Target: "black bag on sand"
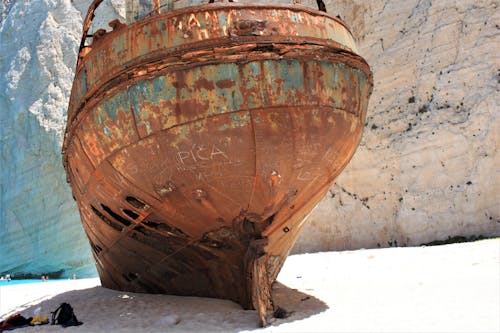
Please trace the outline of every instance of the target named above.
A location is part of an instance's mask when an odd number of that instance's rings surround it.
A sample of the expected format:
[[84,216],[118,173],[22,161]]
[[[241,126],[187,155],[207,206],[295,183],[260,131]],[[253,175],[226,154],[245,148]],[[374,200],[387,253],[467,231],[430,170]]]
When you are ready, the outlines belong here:
[[66,303],[62,303],[52,314],[52,318],[51,323],[53,325],[58,324],[64,327],[73,326],[78,326],[84,324],[79,321],[73,311],[73,309],[70,304]]

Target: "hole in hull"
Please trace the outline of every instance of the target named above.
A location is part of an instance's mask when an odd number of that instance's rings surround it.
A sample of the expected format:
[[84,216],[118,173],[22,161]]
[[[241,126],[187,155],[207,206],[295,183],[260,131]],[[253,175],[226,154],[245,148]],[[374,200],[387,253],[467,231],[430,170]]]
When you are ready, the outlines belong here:
[[156,230],[165,232],[169,234],[181,237],[187,237],[187,235],[180,229],[170,225],[164,221],[165,220],[159,217],[154,214],[150,214],[143,222],[142,220],[142,224],[148,227]]
[[93,206],[91,206],[91,208],[95,215],[99,217],[102,221],[112,228],[120,232],[123,230],[123,227],[119,224],[113,221],[108,218],[97,209]]
[[132,211],[127,209],[123,209],[123,213],[127,215],[129,217],[135,220],[140,216],[136,213]]
[[147,210],[149,207],[150,206],[140,200],[132,196],[128,196],[124,199],[134,207],[143,210]]
[[126,226],[130,226],[132,223],[132,222],[124,218],[110,209],[110,208],[103,204],[101,204],[101,206],[103,209],[105,211],[111,216],[115,219],[120,223]]

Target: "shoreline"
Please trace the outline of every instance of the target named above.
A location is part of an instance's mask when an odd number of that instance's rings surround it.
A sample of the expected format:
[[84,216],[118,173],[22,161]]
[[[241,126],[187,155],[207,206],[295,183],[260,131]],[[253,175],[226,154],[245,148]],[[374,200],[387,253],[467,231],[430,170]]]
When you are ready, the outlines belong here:
[[[111,290],[101,287],[99,278],[58,281],[49,284],[43,283],[23,284],[0,287],[0,320],[5,319],[7,313],[20,313],[26,317],[33,316],[34,309],[42,307],[41,314],[50,314],[61,302],[69,302],[73,307],[76,315],[84,324],[78,327],[78,332],[98,332],[102,331],[125,332],[254,332],[496,332],[500,332],[500,238],[474,242],[434,246],[377,249],[292,255],[287,260],[273,288],[275,305],[287,310],[288,318],[277,319],[266,328],[258,328],[257,311],[242,309],[238,304],[225,300],[182,296],[141,294]],[[50,332],[71,330],[60,326],[44,325],[19,329],[19,332]]]

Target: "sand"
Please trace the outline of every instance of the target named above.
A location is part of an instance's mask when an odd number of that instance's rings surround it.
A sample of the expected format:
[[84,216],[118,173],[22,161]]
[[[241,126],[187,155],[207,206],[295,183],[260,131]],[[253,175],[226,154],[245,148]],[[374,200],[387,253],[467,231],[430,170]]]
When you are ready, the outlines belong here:
[[20,313],[28,318],[38,306],[42,308],[42,313],[50,313],[62,302],[68,302],[73,306],[78,319],[84,322],[82,326],[65,328],[49,325],[19,329],[15,332],[236,332],[487,332],[500,332],[500,238],[474,242],[430,247],[397,248],[318,253],[289,256],[274,288],[276,304],[291,313],[288,318],[275,320],[272,325],[263,329],[257,328],[257,311],[246,311],[231,301],[203,298],[140,294],[115,291],[101,287],[98,278],[0,287],[0,318],[4,319],[8,314]]

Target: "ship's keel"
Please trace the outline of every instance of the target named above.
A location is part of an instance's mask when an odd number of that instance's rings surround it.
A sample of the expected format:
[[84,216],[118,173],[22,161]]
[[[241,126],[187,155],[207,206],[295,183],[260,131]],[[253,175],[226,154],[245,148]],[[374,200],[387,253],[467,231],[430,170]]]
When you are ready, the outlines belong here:
[[[131,224],[119,233],[105,224],[94,221],[84,224],[90,240],[103,286],[124,291],[168,294],[229,299],[238,303],[245,309],[258,311],[260,327],[268,324],[274,313],[274,305],[272,297],[272,284],[277,276],[271,272],[279,270],[275,263],[270,273],[269,255],[265,251],[269,239],[261,235],[263,231],[272,221],[273,217],[255,222],[255,216],[249,218],[245,213],[233,220],[232,228],[223,227],[206,233],[201,239],[194,241],[172,230],[155,227],[154,222],[146,220],[140,225]],[[106,229],[107,234],[118,237],[105,246],[94,234],[96,225]],[[84,216],[103,221],[112,221],[106,215],[113,211],[109,209],[104,212],[94,211],[94,215],[81,214]]]
[[274,304],[272,296],[272,283],[269,279],[266,267],[267,261],[267,256],[263,255],[261,257],[254,259],[252,266],[252,277],[250,282],[252,287],[252,295],[253,307],[258,311],[259,319],[259,324],[262,328],[267,325],[274,312]]

